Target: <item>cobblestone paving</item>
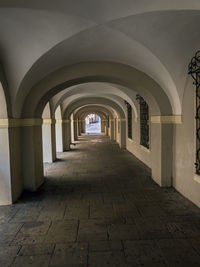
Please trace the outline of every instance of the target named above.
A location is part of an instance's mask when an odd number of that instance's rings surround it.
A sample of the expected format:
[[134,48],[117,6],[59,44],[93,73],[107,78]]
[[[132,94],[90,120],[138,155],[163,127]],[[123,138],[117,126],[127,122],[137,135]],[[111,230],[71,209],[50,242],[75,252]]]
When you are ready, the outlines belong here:
[[150,179],[150,172],[144,165],[128,152],[124,150],[120,150],[117,144],[108,140],[106,136],[83,136],[72,151],[59,154],[59,160],[53,164],[48,164],[45,169],[46,181],[43,187],[37,193],[24,194],[19,202],[12,206],[0,207],[0,267],[10,266],[21,267],[44,267],[48,266],[61,267],[81,266],[98,267],[110,266],[135,267],[141,266],[154,267],[183,267],[200,266],[200,210],[173,189],[160,188]]

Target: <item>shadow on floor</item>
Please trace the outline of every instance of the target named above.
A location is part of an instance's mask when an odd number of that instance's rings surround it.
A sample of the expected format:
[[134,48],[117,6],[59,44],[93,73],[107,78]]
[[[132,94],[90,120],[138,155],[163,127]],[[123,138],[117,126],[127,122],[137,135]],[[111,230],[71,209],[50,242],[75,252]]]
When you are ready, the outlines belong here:
[[11,206],[0,207],[0,266],[18,266],[22,267],[35,266],[84,266],[93,267],[116,266],[131,267],[135,266],[172,267],[200,266],[200,210],[172,188],[161,188],[150,178],[151,172],[147,167],[127,151],[121,151],[118,145],[111,141],[105,136],[83,136],[84,142],[80,141],[77,145],[78,150],[61,153],[62,159],[54,164],[46,166],[45,174],[46,176],[44,185],[35,193],[24,192],[19,202]]

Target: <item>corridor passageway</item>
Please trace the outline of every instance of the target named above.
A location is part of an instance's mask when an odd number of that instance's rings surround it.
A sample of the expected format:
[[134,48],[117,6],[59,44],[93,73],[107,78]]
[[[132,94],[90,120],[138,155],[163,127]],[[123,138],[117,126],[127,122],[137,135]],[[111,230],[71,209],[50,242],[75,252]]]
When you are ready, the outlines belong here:
[[70,266],[121,266],[125,267],[142,266],[152,267],[191,266],[199,266],[200,260],[200,210],[172,188],[160,188],[151,178],[150,170],[130,153],[124,149],[120,149],[118,144],[110,140],[107,136],[101,135],[81,135],[71,151],[58,154],[58,160],[52,164],[45,164],[45,183],[39,191],[31,194],[24,193],[21,199],[14,205],[0,207],[0,266],[37,267],[55,266],[59,267]]
[[171,0],[167,1],[149,0],[42,0],[38,1],[24,0],[0,0],[0,267],[77,267],[81,266],[94,267],[114,266],[127,267],[200,267],[200,45],[200,0]]

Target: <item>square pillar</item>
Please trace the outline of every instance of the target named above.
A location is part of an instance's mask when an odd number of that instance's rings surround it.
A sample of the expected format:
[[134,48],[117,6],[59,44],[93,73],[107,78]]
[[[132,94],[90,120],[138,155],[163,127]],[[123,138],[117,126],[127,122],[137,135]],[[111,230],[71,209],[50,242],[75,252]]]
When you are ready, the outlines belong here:
[[173,146],[173,124],[169,122],[163,122],[165,123],[159,122],[154,122],[154,120],[151,124],[151,161],[152,173],[152,177],[155,181],[157,183],[161,186],[168,187],[172,185],[172,174]]
[[43,119],[42,132],[43,150],[43,161],[47,163],[51,163],[55,161],[56,159],[56,142],[55,137],[55,120],[47,119]]
[[78,120],[75,120],[74,123],[74,140],[76,141],[78,138]]
[[56,120],[56,151],[58,152],[62,152],[64,151],[63,146],[63,124],[62,120]]
[[71,138],[71,121],[69,120],[63,120],[63,143],[64,151],[68,151],[70,150]]
[[23,125],[22,130],[22,137],[21,141],[22,149],[22,157],[23,165],[22,163],[24,182],[24,188],[27,190],[31,191],[35,191],[42,185],[44,181],[43,170],[43,164],[42,141],[42,119],[26,119],[25,122],[26,125]]
[[23,183],[21,163],[21,150],[20,138],[21,130],[19,126],[19,119],[0,119],[0,205],[8,205],[14,203],[20,196],[22,192],[23,188]]

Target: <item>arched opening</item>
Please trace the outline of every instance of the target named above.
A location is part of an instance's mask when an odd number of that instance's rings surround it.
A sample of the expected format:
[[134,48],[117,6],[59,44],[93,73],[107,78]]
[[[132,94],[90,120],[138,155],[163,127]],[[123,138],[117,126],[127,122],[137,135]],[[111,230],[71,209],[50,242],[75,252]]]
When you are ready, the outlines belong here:
[[100,116],[99,116],[96,114],[90,113],[92,114],[87,115],[85,119],[85,128],[86,134],[100,134],[101,132],[101,120]]

